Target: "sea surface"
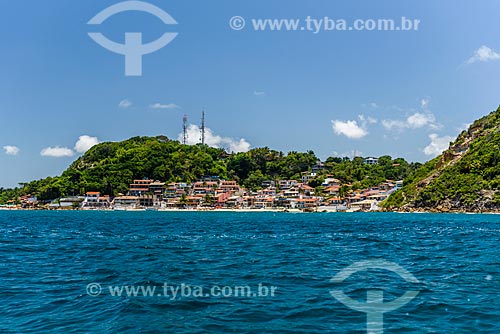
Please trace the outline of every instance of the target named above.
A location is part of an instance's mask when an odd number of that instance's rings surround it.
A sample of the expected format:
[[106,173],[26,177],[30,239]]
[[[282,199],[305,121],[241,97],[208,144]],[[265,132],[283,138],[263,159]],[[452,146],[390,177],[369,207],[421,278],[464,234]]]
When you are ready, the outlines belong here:
[[[323,214],[198,212],[51,212],[0,211],[0,333],[339,333],[366,333],[368,328],[387,333],[500,333],[500,215],[365,213],[327,213]],[[382,301],[357,310],[348,307],[334,297],[331,291],[340,291],[363,307],[374,295],[383,296]],[[132,288],[156,289],[152,295],[134,294]],[[252,294],[235,296],[236,287],[250,287]],[[392,300],[405,302],[396,309],[387,311]],[[400,297],[409,291],[417,291],[415,298]],[[176,298],[166,292],[178,288]],[[367,313],[376,316],[367,324]]]

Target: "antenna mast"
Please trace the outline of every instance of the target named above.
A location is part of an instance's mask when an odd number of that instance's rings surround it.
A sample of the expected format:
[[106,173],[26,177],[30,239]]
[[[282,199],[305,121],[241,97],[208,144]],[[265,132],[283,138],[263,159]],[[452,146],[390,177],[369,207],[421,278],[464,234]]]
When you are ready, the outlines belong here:
[[202,115],[201,132],[201,143],[204,144],[205,144],[205,112],[206,111],[202,110]]
[[183,118],[183,144],[186,145],[187,143],[187,125],[188,119],[186,113]]

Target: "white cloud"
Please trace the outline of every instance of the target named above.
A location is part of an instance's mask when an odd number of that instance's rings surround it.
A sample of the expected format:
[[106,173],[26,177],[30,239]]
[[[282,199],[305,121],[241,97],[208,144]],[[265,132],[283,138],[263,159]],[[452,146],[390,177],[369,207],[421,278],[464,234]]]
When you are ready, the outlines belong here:
[[461,132],[465,130],[468,130],[469,128],[472,124],[473,123],[462,123],[461,125],[455,128],[458,132]]
[[91,137],[87,135],[82,135],[84,136],[80,136],[74,147],[74,150],[79,153],[84,153],[88,151],[89,149],[98,144],[99,144],[99,141],[97,137]]
[[369,107],[374,109],[378,109],[382,107],[375,102],[372,102],[367,104],[362,102],[361,107],[365,108]]
[[130,107],[131,105],[132,107],[132,102],[127,99],[125,99],[121,101],[120,102],[118,106],[119,108],[126,109]]
[[500,58],[500,54],[496,52],[492,49],[484,45],[483,45],[477,49],[474,53],[473,56],[466,61],[466,64],[471,64],[477,62],[485,62],[495,60],[499,60]]
[[376,124],[378,122],[377,119],[374,118],[369,116],[364,116],[363,114],[359,114],[361,115],[358,115],[359,120],[361,121],[362,127],[365,127],[367,123],[368,124]]
[[334,132],[338,135],[343,135],[349,138],[354,139],[359,139],[367,135],[368,131],[361,126],[354,120],[343,121],[337,120],[333,120],[332,125]]
[[444,151],[449,148],[449,143],[453,141],[453,137],[449,136],[446,136],[440,137],[436,134],[430,134],[429,137],[431,141],[431,143],[423,149],[424,154],[435,157],[442,153]]
[[267,94],[263,91],[254,91],[254,95],[257,96],[264,96]]
[[173,103],[166,104],[156,103],[155,104],[151,104],[150,107],[152,109],[180,109],[180,106],[177,105]]
[[416,129],[421,128],[427,126],[432,129],[438,129],[442,126],[436,123],[436,119],[434,115],[429,112],[423,113],[419,112],[415,112],[415,113],[409,116],[404,120],[395,120],[387,119],[382,121],[382,125],[387,129],[390,130],[394,129],[401,130],[409,128],[410,129]]
[[352,160],[355,157],[359,157],[363,156],[363,152],[356,150],[352,150],[350,151],[344,152],[337,155],[337,156],[342,158],[347,157],[351,158]]
[[408,117],[406,121],[409,127],[414,129],[423,127],[427,125],[431,125],[434,124],[435,120],[435,116],[432,114],[424,114],[418,112],[414,114],[409,116]]
[[427,110],[430,102],[430,99],[428,98],[424,98],[420,101],[422,109]]
[[5,152],[7,155],[16,156],[20,151],[19,147],[8,145],[7,146],[3,146],[3,148]]
[[[224,148],[231,152],[247,152],[252,145],[243,138],[239,139],[239,140],[227,137],[223,137],[215,134],[211,129],[207,128],[205,130],[205,143],[209,146],[219,148]],[[196,125],[190,124],[187,130],[187,145],[195,145],[201,143],[201,132],[200,128]],[[178,140],[182,142],[183,138],[183,133],[178,135]]]
[[41,155],[45,157],[54,157],[58,158],[63,157],[71,157],[75,154],[74,153],[70,148],[55,146],[57,147],[50,147],[46,148],[41,151]]
[[382,123],[383,127],[389,130],[391,130],[395,128],[402,129],[407,127],[407,123],[405,121],[395,120],[385,119],[387,120],[382,120],[381,125]]
[[228,147],[230,152],[246,152],[250,150],[251,144],[248,142],[243,138],[242,137],[239,141],[229,138],[223,138],[223,143],[224,143],[229,146]]

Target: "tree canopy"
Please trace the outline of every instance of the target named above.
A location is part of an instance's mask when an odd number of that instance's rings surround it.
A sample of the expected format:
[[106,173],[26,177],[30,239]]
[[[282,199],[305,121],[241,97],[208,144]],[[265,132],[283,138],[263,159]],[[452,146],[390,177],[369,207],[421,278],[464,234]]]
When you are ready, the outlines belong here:
[[[0,189],[0,203],[28,194],[35,195],[41,200],[50,200],[62,197],[83,194],[88,191],[96,191],[114,196],[127,193],[130,185],[134,179],[150,179],[168,182],[192,182],[205,177],[218,177],[222,179],[234,179],[240,184],[250,189],[260,189],[264,180],[301,179],[302,173],[311,171],[319,160],[313,151],[285,153],[267,148],[255,148],[247,152],[229,154],[222,148],[213,148],[206,145],[185,145],[162,136],[156,137],[136,137],[120,142],[107,142],[96,145],[75,161],[59,176],[20,184],[19,189]],[[332,176],[346,183],[352,183],[355,188],[369,187],[389,179],[403,179],[420,165],[410,164],[403,159],[394,159],[385,155],[379,165],[366,165],[363,159],[328,158],[323,167],[318,170],[317,177],[309,181],[312,186],[318,186],[327,176]]]

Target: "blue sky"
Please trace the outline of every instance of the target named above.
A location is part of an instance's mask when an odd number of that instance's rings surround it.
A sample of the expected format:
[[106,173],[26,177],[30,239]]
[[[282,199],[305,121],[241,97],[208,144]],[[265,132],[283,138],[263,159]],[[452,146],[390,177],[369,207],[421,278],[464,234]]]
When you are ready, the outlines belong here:
[[[278,0],[230,1],[152,0],[148,1],[169,13],[179,24],[166,26],[158,19],[147,13],[129,12],[116,15],[97,28],[86,23],[100,11],[120,1],[97,0],[65,1],[3,1],[0,23],[2,38],[0,89],[0,187],[15,186],[18,182],[58,175],[87,148],[97,141],[119,141],[133,136],[163,134],[176,139],[180,133],[183,114],[187,114],[192,125],[190,137],[194,142],[202,108],[206,110],[211,144],[239,150],[263,146],[285,151],[311,149],[321,158],[336,155],[380,156],[385,154],[423,162],[432,157],[467,124],[495,109],[500,103],[498,92],[500,74],[500,26],[498,20],[500,5],[497,1],[482,1],[480,7],[469,1],[302,1]],[[418,31],[322,31],[316,34],[309,31],[254,31],[250,19],[304,19],[308,17],[352,20],[390,18],[398,21],[403,16],[421,21]],[[110,39],[122,43],[125,32],[142,32],[146,41],[153,41],[167,31],[179,33],[176,39],[164,48],[143,58],[143,77],[124,76],[124,57],[104,49],[87,36],[90,31],[100,31]],[[236,32],[229,27],[229,19],[237,15],[248,20],[245,29]]]

